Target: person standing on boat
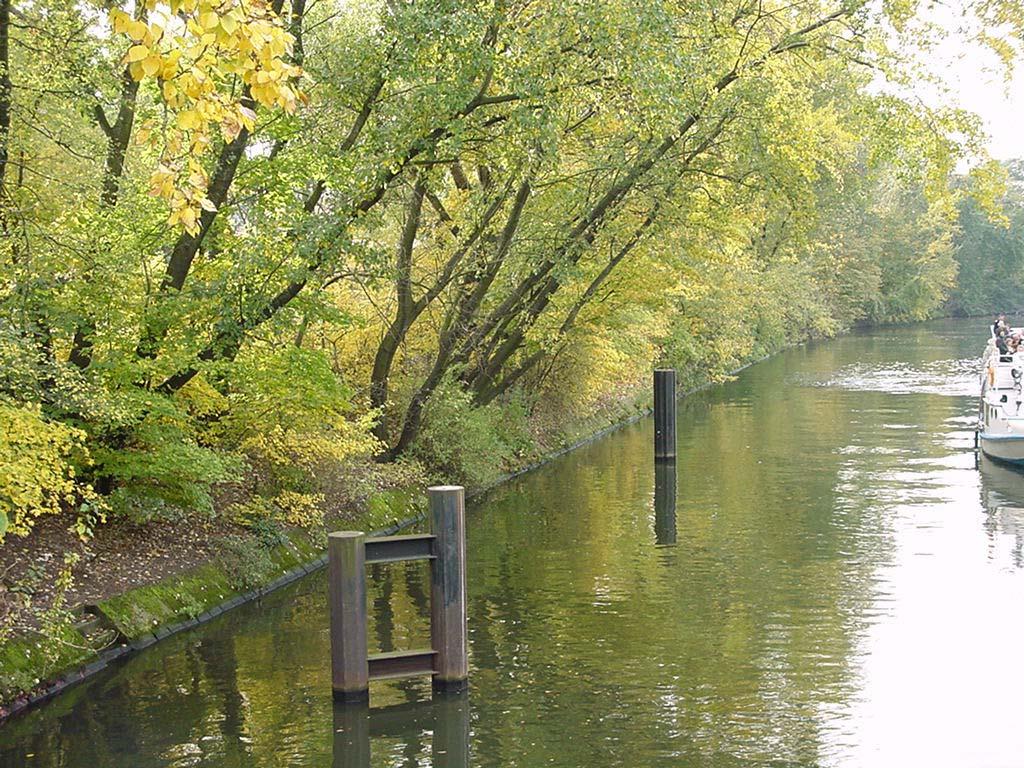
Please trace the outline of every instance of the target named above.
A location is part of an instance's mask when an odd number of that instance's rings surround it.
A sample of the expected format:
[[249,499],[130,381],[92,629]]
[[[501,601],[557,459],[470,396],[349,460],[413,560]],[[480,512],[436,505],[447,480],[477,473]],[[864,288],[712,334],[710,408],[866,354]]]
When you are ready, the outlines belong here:
[[1005,355],[1009,353],[1009,345],[1008,340],[1009,336],[1005,327],[1004,326],[994,328],[995,338],[995,345],[1000,355]]
[[1006,318],[1005,314],[1000,313],[997,317],[991,327],[992,337],[997,339],[1000,334],[1000,329],[1007,330]]

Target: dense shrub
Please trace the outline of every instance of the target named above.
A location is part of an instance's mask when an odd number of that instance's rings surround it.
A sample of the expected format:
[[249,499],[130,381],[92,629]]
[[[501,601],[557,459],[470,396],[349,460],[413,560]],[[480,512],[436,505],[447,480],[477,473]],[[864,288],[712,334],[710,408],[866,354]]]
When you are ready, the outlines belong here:
[[474,407],[472,396],[452,381],[435,392],[426,411],[423,427],[411,453],[428,467],[434,482],[458,483],[477,488],[492,484],[505,473],[518,457],[530,451],[534,445],[529,433],[525,410],[515,402],[502,405],[496,403],[481,407]]
[[38,516],[76,509],[87,515],[97,502],[90,486],[76,484],[76,468],[88,464],[88,455],[84,447],[85,434],[80,430],[45,419],[37,406],[11,404],[0,401],[0,542],[7,531],[20,536],[27,535]]

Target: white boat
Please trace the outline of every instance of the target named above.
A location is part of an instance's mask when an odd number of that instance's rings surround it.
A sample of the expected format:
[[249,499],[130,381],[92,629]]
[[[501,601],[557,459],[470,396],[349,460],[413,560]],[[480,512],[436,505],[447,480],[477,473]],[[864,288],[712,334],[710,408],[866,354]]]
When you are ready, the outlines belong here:
[[[986,456],[1001,461],[1016,464],[1024,464],[1024,396],[1022,392],[1022,378],[1024,374],[1024,345],[1016,354],[1000,354],[992,339],[986,349],[982,371],[982,388],[979,418],[978,440],[980,448]],[[1023,329],[1012,329],[1016,332]]]

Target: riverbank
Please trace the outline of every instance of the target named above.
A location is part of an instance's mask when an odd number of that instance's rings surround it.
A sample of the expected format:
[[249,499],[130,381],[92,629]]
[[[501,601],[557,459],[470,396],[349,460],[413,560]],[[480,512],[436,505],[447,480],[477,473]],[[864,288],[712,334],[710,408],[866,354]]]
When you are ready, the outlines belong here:
[[[20,563],[22,573],[32,574],[30,563],[42,563],[35,571],[35,591],[22,597],[53,608],[37,610],[43,622],[6,641],[0,653],[0,721],[48,700],[121,659],[175,633],[195,627],[237,606],[255,600],[325,565],[325,531],[346,527],[386,534],[415,522],[423,507],[423,484],[380,490],[328,517],[320,529],[290,528],[271,533],[255,532],[223,518],[207,519],[152,520],[141,524],[118,521],[101,527],[85,546],[54,518],[43,521],[30,538],[9,541],[0,554],[0,573],[11,573]],[[653,398],[647,386],[637,386],[588,416],[539,434],[533,449],[503,467],[506,471],[486,483],[466,488],[472,496],[532,470],[650,413]],[[766,357],[762,355],[747,361],[724,376],[688,371],[680,375],[680,398],[721,381]],[[72,552],[79,558],[72,568],[61,568],[61,554]],[[218,505],[226,507],[232,495],[228,488]],[[8,590],[0,598],[12,598]]]
[[[28,539],[10,539],[0,552],[0,572],[21,589],[0,591],[7,612],[15,599],[32,603],[39,621],[18,636],[7,639],[0,651],[0,722],[53,697],[121,659],[173,634],[196,626],[238,606],[256,599],[324,566],[325,531],[344,527],[368,530],[383,536],[415,523],[423,506],[423,484],[416,488],[391,488],[368,496],[363,503],[331,516],[320,530],[293,528],[275,532],[271,540],[236,524],[220,519],[153,520],[143,523],[119,521],[100,527],[87,545],[76,538],[57,517],[44,520]],[[649,399],[640,394],[631,401],[610,408],[565,428],[565,442],[539,456],[530,455],[489,484],[469,489],[471,496],[526,472],[649,412]],[[74,567],[62,566],[67,553],[75,554]]]

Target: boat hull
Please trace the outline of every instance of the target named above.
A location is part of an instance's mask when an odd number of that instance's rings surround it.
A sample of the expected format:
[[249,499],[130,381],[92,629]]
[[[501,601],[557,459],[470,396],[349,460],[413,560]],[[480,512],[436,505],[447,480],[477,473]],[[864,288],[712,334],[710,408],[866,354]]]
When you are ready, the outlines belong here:
[[982,432],[979,436],[980,447],[986,456],[1004,462],[1016,464],[1024,464],[1024,435],[1009,435],[989,434]]

